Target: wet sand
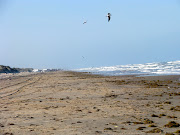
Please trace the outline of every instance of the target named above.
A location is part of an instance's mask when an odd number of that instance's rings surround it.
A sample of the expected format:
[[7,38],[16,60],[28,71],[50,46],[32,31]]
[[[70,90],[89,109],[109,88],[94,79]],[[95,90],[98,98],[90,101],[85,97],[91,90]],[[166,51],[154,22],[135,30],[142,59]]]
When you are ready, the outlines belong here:
[[133,76],[107,76],[93,75],[82,73],[60,71],[58,72],[54,72],[34,74],[19,76],[13,76],[2,78],[0,80],[0,135],[102,135],[123,135],[160,134],[165,134],[169,133],[177,135],[180,134],[174,132],[180,132],[180,75],[172,76],[137,77]]

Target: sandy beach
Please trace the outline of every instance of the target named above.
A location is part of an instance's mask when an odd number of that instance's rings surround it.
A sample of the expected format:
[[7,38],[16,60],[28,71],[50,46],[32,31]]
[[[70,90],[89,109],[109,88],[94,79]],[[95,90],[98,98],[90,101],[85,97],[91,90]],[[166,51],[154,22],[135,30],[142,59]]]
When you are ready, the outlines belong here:
[[92,75],[88,73],[81,73],[65,71],[54,72],[11,76],[0,78],[0,135],[102,135],[146,135],[150,134],[175,135],[180,135],[180,75],[168,76],[139,77],[131,76],[108,76]]

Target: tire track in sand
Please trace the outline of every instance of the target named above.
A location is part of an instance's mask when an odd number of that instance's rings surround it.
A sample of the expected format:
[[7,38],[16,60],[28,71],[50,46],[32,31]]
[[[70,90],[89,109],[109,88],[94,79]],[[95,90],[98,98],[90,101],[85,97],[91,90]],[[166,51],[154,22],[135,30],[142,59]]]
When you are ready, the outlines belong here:
[[[34,77],[28,79],[27,80],[13,85],[5,87],[2,89],[6,92],[0,94],[0,99],[10,96],[11,96],[18,93],[19,92],[24,88],[35,83],[39,81],[41,77],[39,77],[35,79],[34,78]],[[12,91],[11,87],[15,87],[14,86],[19,88],[13,88],[13,89]],[[1,88],[0,90],[2,90]]]

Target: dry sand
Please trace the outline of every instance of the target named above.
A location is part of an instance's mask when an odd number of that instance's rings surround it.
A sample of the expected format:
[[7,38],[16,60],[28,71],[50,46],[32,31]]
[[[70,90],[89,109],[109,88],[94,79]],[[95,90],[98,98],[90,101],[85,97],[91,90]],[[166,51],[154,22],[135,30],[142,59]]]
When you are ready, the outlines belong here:
[[23,76],[11,76],[7,78],[0,78],[0,135],[102,135],[123,135],[160,134],[180,134],[174,132],[180,132],[180,105],[180,76],[143,77],[125,76],[119,76],[111,77],[72,72],[59,71],[59,72],[42,73]]

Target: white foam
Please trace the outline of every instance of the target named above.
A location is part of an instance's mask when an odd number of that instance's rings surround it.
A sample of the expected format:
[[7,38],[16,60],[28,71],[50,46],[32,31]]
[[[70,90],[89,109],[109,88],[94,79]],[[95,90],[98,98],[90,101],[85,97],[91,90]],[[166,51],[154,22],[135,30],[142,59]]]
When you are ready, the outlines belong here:
[[105,67],[86,68],[76,69],[76,71],[96,72],[97,73],[109,74],[113,75],[128,74],[153,74],[160,75],[165,74],[163,75],[170,74],[180,74],[180,61],[171,61],[169,62],[163,62],[139,64],[135,64],[121,65]]

